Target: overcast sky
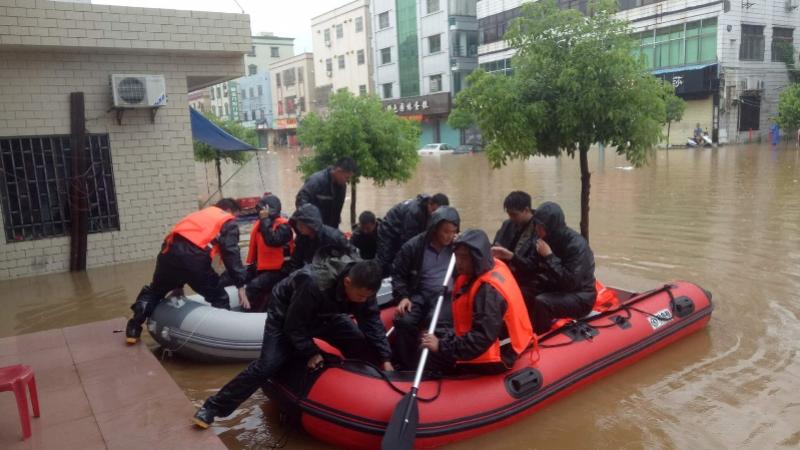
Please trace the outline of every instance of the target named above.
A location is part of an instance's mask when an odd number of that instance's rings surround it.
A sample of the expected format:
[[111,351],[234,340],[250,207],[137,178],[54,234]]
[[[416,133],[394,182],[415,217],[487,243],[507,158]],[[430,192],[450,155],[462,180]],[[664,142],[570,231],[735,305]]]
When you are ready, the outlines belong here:
[[295,38],[295,53],[307,51],[312,51],[310,22],[311,18],[349,2],[350,0],[237,0],[240,8],[235,0],[92,0],[92,4],[104,4],[126,6],[191,10],[224,12],[241,13],[242,9],[250,16],[252,32],[256,34],[262,32],[272,32],[278,36]]

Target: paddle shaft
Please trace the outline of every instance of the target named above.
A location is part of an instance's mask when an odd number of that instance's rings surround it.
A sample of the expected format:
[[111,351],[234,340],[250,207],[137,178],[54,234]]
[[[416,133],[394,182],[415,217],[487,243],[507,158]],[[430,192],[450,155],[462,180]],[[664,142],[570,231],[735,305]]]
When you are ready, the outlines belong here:
[[[428,334],[433,334],[439,317],[445,293],[446,293],[448,283],[452,275],[455,265],[455,253],[451,257],[443,283],[442,290],[437,300],[432,318],[427,331]],[[411,394],[415,397],[420,384],[423,372],[429,353],[429,348],[424,348],[417,368],[412,386]]]

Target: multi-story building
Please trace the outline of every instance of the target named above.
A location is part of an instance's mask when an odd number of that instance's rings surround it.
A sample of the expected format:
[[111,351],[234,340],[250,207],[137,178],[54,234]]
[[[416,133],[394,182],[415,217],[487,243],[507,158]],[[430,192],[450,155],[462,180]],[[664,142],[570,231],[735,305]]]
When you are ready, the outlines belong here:
[[315,101],[315,84],[314,55],[310,53],[304,53],[273,63],[270,70],[274,114],[275,120],[275,139],[279,145],[297,146],[296,132],[297,124],[307,112],[311,111]]
[[410,119],[420,121],[422,130],[421,144],[443,142],[456,146],[463,141],[463,132],[451,128],[447,123],[453,96],[463,88],[466,76],[478,66],[478,24],[476,16],[476,0],[374,0],[371,6],[372,26],[374,39],[375,77],[376,90],[384,101],[385,106]]
[[[788,83],[787,67],[783,60],[787,48],[790,55],[800,42],[794,29],[800,24],[799,0],[767,0],[761,3],[699,0],[621,0],[619,17],[630,20],[632,31],[639,42],[638,52],[654,75],[672,82],[678,95],[688,102],[682,121],[672,125],[672,136],[690,136],[697,125],[706,130],[716,143],[741,142],[767,133],[768,126],[776,113],[779,93]],[[513,53],[502,39],[509,21],[518,16],[525,0],[483,0],[478,3],[478,18],[482,37],[479,49],[480,66],[490,72],[510,72],[510,59]],[[562,7],[571,7],[586,11],[586,0],[559,0]]]
[[374,91],[370,20],[369,0],[356,0],[320,15],[312,19],[312,37],[318,103],[314,106],[317,111],[324,111],[329,93],[345,89],[357,95],[365,95]]
[[202,113],[207,113],[211,111],[210,92],[208,89],[201,89],[203,90],[194,91],[187,94],[187,98],[190,107]]
[[263,72],[258,74],[240,78],[238,80],[239,121],[246,127],[255,128],[259,131],[258,135],[260,148],[267,147],[267,131],[273,128],[274,120],[270,76],[269,72]]

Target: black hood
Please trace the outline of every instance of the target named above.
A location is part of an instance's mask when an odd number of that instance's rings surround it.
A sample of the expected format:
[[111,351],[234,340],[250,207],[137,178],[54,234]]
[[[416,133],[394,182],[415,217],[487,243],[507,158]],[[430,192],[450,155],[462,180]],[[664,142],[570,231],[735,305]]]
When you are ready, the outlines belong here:
[[290,218],[290,224],[296,231],[296,223],[301,222],[311,227],[314,231],[318,233],[322,227],[323,224],[321,214],[318,208],[312,204],[308,203],[299,207]]
[[545,241],[550,241],[550,237],[558,236],[564,233],[567,228],[563,211],[559,205],[553,202],[544,202],[536,208],[533,219],[534,223],[543,225],[547,234]]
[[431,215],[428,221],[427,232],[430,235],[442,221],[452,222],[458,228],[460,228],[460,217],[456,209],[449,206],[439,206]]
[[259,200],[258,205],[261,209],[265,206],[269,206],[269,216],[274,218],[280,215],[282,207],[280,200],[277,196],[270,194],[266,194]]
[[457,248],[461,245],[468,247],[473,259],[473,265],[475,269],[475,277],[479,276],[494,268],[494,260],[491,254],[491,244],[487,235],[483,230],[475,229],[468,229],[459,235],[454,244]]

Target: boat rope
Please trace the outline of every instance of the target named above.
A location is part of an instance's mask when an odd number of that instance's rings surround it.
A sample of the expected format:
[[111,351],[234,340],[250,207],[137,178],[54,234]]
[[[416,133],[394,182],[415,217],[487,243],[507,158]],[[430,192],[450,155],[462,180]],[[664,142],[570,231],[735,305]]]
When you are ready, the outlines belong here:
[[[401,396],[408,394],[408,391],[399,388],[394,383],[382,369],[371,362],[360,360],[351,360],[348,361],[355,361],[375,369],[380,376],[389,386],[393,390]],[[423,402],[431,402],[437,399],[441,393],[443,377],[437,378],[437,391],[432,397],[417,397],[417,400]]]
[[166,355],[174,353],[182,349],[193,337],[196,333],[198,329],[205,321],[213,310],[213,307],[209,307],[209,308],[195,326],[190,333],[177,347],[173,348],[164,348],[164,353],[162,353],[162,361]]

